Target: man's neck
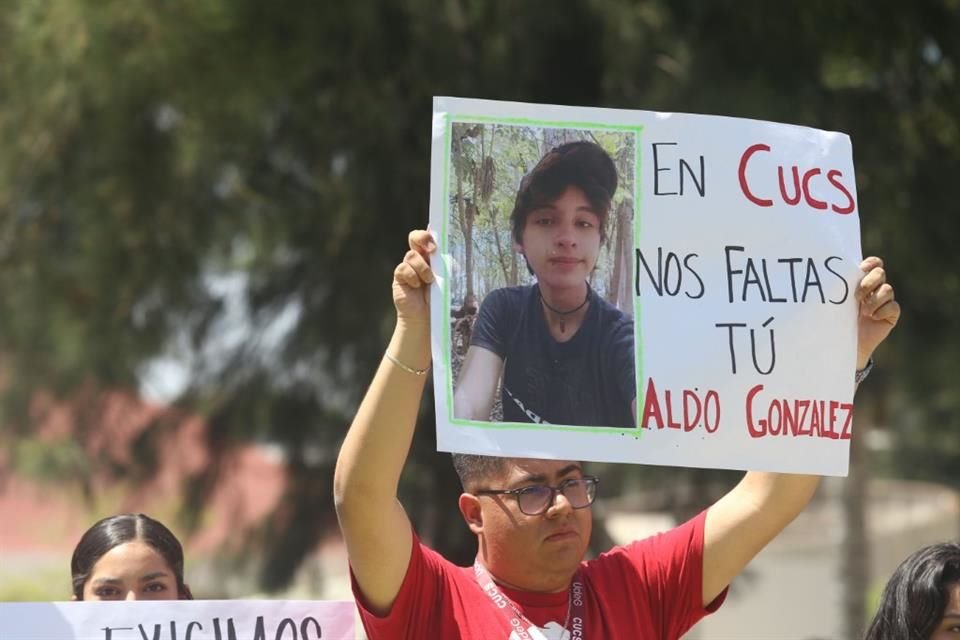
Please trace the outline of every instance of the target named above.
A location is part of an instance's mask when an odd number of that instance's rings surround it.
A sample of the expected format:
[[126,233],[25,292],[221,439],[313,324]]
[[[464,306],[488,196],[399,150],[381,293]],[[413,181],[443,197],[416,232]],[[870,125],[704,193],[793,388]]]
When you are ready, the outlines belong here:
[[584,282],[576,286],[561,288],[552,288],[544,286],[542,283],[538,283],[539,292],[542,299],[548,306],[559,312],[570,312],[575,309],[582,308],[587,300],[590,291],[588,283]]
[[493,580],[500,586],[514,591],[534,593],[553,593],[568,592],[574,576],[560,574],[553,576],[540,575],[533,579],[520,582],[521,578],[514,576],[512,580],[503,578],[501,574],[491,568],[478,556],[476,561],[487,570]]
[[560,291],[546,291],[540,286],[540,299],[546,325],[553,338],[559,342],[566,342],[574,336],[582,325],[589,308],[589,297],[590,291],[585,282],[582,287],[577,287]]

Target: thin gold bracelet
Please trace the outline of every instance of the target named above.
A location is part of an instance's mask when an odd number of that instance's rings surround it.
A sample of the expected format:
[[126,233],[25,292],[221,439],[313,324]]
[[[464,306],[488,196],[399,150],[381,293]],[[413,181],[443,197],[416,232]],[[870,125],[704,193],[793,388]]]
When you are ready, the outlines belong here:
[[430,369],[430,365],[423,369],[415,369],[403,363],[386,351],[384,355],[388,360],[401,369],[409,373],[419,376],[425,375]]

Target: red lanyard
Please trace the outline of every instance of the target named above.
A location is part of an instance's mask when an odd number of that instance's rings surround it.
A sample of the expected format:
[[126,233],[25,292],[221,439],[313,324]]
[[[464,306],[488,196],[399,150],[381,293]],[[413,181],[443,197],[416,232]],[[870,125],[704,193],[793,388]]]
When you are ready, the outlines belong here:
[[[481,565],[478,560],[474,563],[474,575],[478,584],[504,618],[508,621],[511,628],[521,640],[540,640],[544,638],[537,625],[533,624],[499,588],[486,568]],[[567,618],[564,628],[570,633],[568,637],[572,640],[585,640],[585,610],[586,590],[578,571],[574,576],[570,588],[570,595]]]

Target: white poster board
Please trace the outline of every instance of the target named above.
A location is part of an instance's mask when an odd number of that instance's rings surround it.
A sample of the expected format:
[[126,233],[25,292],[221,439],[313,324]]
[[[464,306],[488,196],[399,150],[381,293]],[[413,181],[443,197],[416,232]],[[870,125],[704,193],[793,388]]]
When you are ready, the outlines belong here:
[[[464,453],[845,475],[852,431],[857,306],[853,293],[860,276],[861,247],[851,142],[844,134],[790,125],[725,117],[443,98],[435,98],[432,135],[430,227],[438,243],[431,311],[438,450]],[[528,389],[503,391],[510,373],[510,350],[537,349],[543,336],[526,333],[537,321],[525,306],[498,306],[498,331],[503,334],[502,377],[486,384],[494,390],[492,414],[484,416],[456,395],[461,383],[468,345],[492,324],[484,321],[484,303],[508,287],[521,297],[537,285],[518,250],[511,217],[522,181],[550,149],[570,140],[597,143],[614,161],[619,178],[590,284],[595,294],[628,318],[632,329],[632,395],[637,405],[632,424],[595,424],[544,418],[553,402],[564,404],[586,385],[562,387],[549,363],[544,366],[536,401],[520,398]],[[624,380],[621,372],[594,384],[604,395]],[[605,362],[623,361],[622,340],[601,355]],[[515,417],[503,419],[506,403]],[[470,313],[474,298],[481,312]]]
[[0,640],[355,640],[355,605],[348,601],[186,600],[182,601],[59,602],[0,603]]

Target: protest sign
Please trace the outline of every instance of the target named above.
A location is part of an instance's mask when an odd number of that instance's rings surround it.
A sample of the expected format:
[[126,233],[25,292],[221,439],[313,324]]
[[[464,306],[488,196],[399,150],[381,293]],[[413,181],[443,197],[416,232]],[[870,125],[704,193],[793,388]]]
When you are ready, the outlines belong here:
[[0,603],[0,640],[355,640],[354,604],[348,601],[178,600],[174,601],[119,601]]
[[[714,116],[438,98],[434,101],[430,225],[438,243],[431,311],[438,449],[465,453],[846,475],[852,429],[857,307],[853,292],[862,274],[859,224],[851,145],[847,135],[791,125]],[[606,160],[590,160],[600,168],[576,190],[552,193],[531,174],[573,152],[591,155],[597,147],[612,161],[617,177],[605,187]],[[532,244],[545,227],[559,229],[563,194],[596,216],[552,237],[550,248]],[[556,309],[542,290],[563,293],[564,277],[583,268],[591,286],[584,299]],[[580,232],[598,223],[598,251]]]

